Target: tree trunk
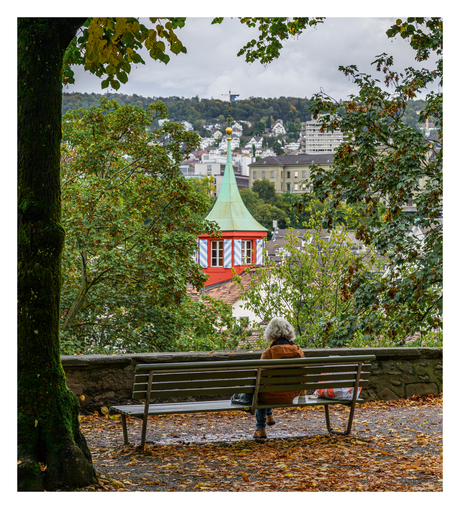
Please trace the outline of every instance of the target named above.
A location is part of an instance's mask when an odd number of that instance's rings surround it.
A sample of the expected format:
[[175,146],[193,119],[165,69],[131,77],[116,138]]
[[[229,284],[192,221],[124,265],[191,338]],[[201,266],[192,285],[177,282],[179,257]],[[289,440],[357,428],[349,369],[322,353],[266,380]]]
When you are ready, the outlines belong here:
[[61,74],[64,51],[85,19],[46,19],[30,18],[18,20],[18,341],[18,489],[22,491],[53,490],[87,485],[95,481],[95,472],[88,447],[79,427],[79,404],[77,398],[67,387],[59,353],[59,323],[61,279],[61,257],[65,233],[61,225],[60,178],[61,107],[62,95]]
[[81,308],[86,297],[88,290],[88,282],[86,266],[87,266],[87,259],[86,249],[81,252],[81,285],[78,291],[77,296],[72,303],[67,313],[65,322],[62,327],[62,331],[66,331],[73,323]]

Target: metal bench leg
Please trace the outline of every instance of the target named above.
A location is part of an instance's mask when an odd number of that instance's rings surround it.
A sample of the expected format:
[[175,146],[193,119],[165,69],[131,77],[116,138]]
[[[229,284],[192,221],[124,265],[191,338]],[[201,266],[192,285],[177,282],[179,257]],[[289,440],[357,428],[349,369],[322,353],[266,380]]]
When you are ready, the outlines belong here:
[[124,443],[127,444],[128,444],[128,435],[127,430],[126,415],[122,414],[121,416],[122,420],[122,424]]
[[354,405],[351,406],[350,411],[347,428],[346,431],[337,431],[332,429],[330,421],[329,409],[329,405],[324,405],[326,421],[327,428],[329,433],[337,434],[342,435],[346,435],[350,434],[352,426],[353,419],[354,413]]
[[142,430],[141,438],[141,442],[140,446],[141,450],[144,450],[145,444],[146,435],[147,423],[148,415],[144,415],[143,419]]

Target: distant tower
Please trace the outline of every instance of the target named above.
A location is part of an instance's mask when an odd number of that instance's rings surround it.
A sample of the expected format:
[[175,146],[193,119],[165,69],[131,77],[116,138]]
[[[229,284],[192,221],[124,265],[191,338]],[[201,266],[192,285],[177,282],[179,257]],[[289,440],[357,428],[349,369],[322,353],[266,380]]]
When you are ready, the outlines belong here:
[[205,219],[217,222],[222,233],[222,237],[215,238],[205,234],[198,236],[199,249],[198,254],[198,261],[209,278],[204,286],[208,286],[232,279],[232,268],[239,274],[249,265],[262,264],[262,249],[268,230],[255,220],[246,207],[241,198],[233,170],[231,148],[231,136],[232,130],[229,126],[226,130],[227,136],[227,160],[221,189],[213,208]]

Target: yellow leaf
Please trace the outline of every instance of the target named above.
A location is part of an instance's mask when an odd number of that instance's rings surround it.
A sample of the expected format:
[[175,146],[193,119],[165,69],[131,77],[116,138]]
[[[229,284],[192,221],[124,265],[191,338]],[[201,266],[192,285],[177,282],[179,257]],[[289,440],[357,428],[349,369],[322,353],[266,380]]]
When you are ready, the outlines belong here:
[[85,396],[82,394],[80,397],[81,401],[84,401],[85,400]]
[[38,423],[37,419],[36,421],[35,419],[35,427],[37,427]]
[[107,407],[103,406],[102,408],[101,406],[101,413],[105,415],[107,415],[109,411]]

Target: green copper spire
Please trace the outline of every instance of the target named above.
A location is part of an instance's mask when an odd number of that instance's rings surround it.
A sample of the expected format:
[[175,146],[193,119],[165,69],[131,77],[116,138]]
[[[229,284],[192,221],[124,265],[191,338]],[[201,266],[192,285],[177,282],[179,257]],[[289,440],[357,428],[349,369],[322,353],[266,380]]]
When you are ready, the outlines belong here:
[[246,207],[241,198],[237,185],[232,163],[231,144],[231,128],[227,128],[226,132],[229,135],[227,139],[227,160],[221,188],[216,202],[213,208],[205,220],[216,221],[222,231],[267,231],[267,229],[254,219]]

